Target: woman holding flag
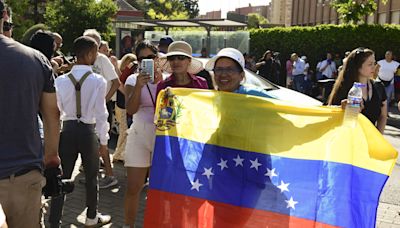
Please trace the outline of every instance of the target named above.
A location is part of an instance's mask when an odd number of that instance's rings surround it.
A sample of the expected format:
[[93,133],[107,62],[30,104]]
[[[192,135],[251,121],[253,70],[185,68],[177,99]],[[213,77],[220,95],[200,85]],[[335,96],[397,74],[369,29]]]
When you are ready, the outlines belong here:
[[241,83],[245,81],[245,74],[244,70],[245,66],[245,62],[244,58],[242,54],[239,50],[232,48],[224,48],[219,51],[216,56],[209,60],[205,66],[206,70],[214,72],[214,81],[218,90],[228,92],[232,92],[241,94],[245,94],[263,97],[272,98],[266,91],[261,88],[256,87],[252,87],[246,86]]
[[363,100],[363,105],[364,107],[361,112],[363,114],[374,124],[381,133],[383,133],[387,119],[387,100],[385,91],[382,82],[373,80],[375,69],[375,58],[374,53],[372,50],[364,48],[357,48],[351,52],[344,62],[343,67],[339,74],[329,98],[328,105],[341,105],[341,102],[346,99],[349,91],[352,87],[354,82],[359,82],[365,84],[366,86],[362,88]]

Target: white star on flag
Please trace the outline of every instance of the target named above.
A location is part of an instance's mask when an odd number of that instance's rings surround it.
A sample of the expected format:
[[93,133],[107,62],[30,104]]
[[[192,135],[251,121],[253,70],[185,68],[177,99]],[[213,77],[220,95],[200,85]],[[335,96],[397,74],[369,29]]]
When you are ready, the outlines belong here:
[[275,176],[279,176],[275,173],[275,169],[274,167],[271,171],[268,167],[267,169],[267,173],[265,173],[265,176],[267,176],[271,179]]
[[212,167],[208,169],[206,168],[204,168],[204,172],[205,173],[201,174],[207,176],[207,179],[210,179],[211,176],[215,174],[212,172]]
[[198,178],[196,181],[191,183],[192,185],[191,190],[192,190],[196,189],[199,193],[199,189],[203,184],[200,183]]
[[262,164],[258,162],[258,158],[257,157],[254,161],[250,160],[251,164],[251,167],[249,168],[255,168],[258,172],[258,167],[262,165]]
[[243,167],[243,163],[244,159],[242,159],[239,155],[238,153],[237,158],[232,159],[235,161],[235,167],[237,167],[239,165]]
[[284,183],[281,179],[281,184],[278,186],[276,187],[279,188],[281,191],[281,193],[285,191],[288,191],[289,193],[289,191],[288,187],[290,183]]
[[289,200],[285,200],[287,204],[287,208],[290,208],[295,209],[295,205],[299,202],[298,201],[294,201],[292,196]]
[[227,160],[223,160],[222,157],[220,163],[217,163],[217,165],[221,167],[221,172],[224,168],[228,168],[227,164]]

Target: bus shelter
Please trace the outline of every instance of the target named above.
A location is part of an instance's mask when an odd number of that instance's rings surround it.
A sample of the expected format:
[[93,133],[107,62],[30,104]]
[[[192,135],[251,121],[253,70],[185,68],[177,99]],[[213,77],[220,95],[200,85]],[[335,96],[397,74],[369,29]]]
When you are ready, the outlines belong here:
[[116,53],[121,53],[121,49],[122,49],[120,40],[123,40],[121,30],[129,29],[130,30],[145,31],[150,28],[159,27],[164,29],[166,35],[168,35],[170,28],[177,27],[201,27],[205,28],[207,34],[206,39],[206,46],[207,50],[210,50],[211,44],[211,33],[213,28],[216,28],[218,30],[228,30],[232,31],[238,28],[243,28],[247,26],[247,24],[231,20],[223,19],[197,19],[175,20],[158,20],[136,19],[138,20],[116,21],[114,22],[114,26],[116,30]]

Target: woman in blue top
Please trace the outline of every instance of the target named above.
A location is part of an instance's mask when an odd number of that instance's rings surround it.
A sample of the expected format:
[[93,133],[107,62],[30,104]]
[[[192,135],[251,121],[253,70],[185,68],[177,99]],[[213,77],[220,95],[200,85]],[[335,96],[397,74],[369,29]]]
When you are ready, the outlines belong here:
[[252,87],[242,85],[242,83],[245,79],[245,71],[244,73],[245,62],[244,58],[241,52],[236,49],[232,48],[224,48],[219,51],[218,54],[208,61],[205,67],[208,71],[214,71],[214,79],[216,87],[219,91],[231,92],[271,98],[262,88]]

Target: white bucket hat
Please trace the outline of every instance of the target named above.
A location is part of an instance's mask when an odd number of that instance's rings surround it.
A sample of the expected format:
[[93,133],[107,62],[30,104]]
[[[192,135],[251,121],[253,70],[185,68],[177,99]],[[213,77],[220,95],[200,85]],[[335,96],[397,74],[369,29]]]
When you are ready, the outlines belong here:
[[196,59],[192,58],[192,47],[187,42],[183,41],[174,41],[170,45],[169,44],[168,51],[164,56],[160,57],[160,65],[163,70],[169,73],[173,73],[170,65],[167,59],[167,57],[180,55],[185,56],[191,59],[191,62],[188,68],[188,73],[192,74],[196,74],[202,70],[204,69],[201,61]]
[[205,68],[207,71],[211,71],[214,69],[215,63],[218,59],[222,57],[226,57],[231,59],[237,62],[241,67],[244,72],[245,64],[245,62],[243,54],[238,50],[234,48],[222,48],[217,54],[217,55],[212,58],[206,63]]

